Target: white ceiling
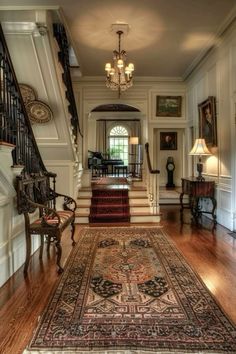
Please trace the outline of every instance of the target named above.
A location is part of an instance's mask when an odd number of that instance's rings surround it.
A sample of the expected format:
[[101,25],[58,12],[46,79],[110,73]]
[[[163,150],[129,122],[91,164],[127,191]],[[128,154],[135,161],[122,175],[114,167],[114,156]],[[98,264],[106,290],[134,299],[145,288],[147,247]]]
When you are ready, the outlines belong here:
[[19,9],[24,9],[39,5],[46,8],[52,8],[52,6],[60,6],[73,42],[83,76],[105,76],[104,67],[105,63],[112,60],[112,51],[117,48],[117,36],[111,32],[111,24],[118,22],[116,21],[128,23],[130,27],[129,34],[122,39],[122,49],[127,50],[128,62],[133,62],[135,66],[135,76],[156,77],[186,77],[196,63],[217,40],[221,34],[234,18],[236,11],[236,0],[121,0],[117,1],[111,0],[49,0],[0,0],[0,9],[13,9],[12,4]]

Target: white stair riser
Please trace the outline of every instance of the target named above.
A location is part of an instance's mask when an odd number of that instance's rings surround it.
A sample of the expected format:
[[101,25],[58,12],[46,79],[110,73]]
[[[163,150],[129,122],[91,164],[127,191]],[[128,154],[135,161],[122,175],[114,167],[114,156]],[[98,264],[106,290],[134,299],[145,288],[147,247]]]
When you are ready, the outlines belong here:
[[87,199],[78,199],[77,201],[77,205],[78,207],[83,206],[90,206],[91,204],[91,199],[89,198]]
[[134,191],[136,190],[133,190],[129,191],[129,198],[136,197],[146,197],[147,199],[147,193],[144,189],[144,192],[143,190],[139,191],[141,190]]
[[150,210],[150,206],[130,206],[130,214],[139,212],[141,213],[150,212],[151,208]]
[[148,200],[147,197],[145,198],[130,198],[129,201],[130,206],[136,205],[138,204],[142,204],[146,205],[148,204]]
[[139,215],[141,216],[137,215],[131,215],[130,222],[133,223],[141,223],[150,222],[157,223],[161,221],[159,220],[161,220],[159,215]]
[[82,224],[88,224],[89,222],[89,221],[88,217],[84,216],[77,216],[75,219],[75,223]]
[[85,212],[88,216],[90,212],[90,208],[88,207],[77,207],[76,212],[76,213],[80,213],[85,214]]
[[92,196],[92,192],[90,191],[79,191],[78,198],[79,200],[81,197],[85,198],[83,197],[91,198]]

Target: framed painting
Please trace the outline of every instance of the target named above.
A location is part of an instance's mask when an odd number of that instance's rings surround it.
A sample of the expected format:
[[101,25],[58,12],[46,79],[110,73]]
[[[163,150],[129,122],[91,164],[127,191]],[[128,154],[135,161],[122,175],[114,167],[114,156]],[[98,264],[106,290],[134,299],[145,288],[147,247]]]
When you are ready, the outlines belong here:
[[211,96],[209,96],[206,100],[198,105],[199,115],[199,136],[200,138],[204,138],[207,145],[208,146],[217,146],[217,135],[216,114],[216,104],[215,97]]
[[179,117],[181,116],[182,96],[157,96],[156,99],[156,116],[167,117]]
[[160,132],[160,150],[177,150],[177,132]]

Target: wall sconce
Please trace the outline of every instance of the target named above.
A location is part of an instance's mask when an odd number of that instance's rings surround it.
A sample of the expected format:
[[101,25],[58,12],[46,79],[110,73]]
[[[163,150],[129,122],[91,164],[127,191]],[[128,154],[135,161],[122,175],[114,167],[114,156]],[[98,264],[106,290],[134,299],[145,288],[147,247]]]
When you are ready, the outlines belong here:
[[205,180],[203,176],[202,175],[203,169],[203,165],[201,159],[202,156],[212,155],[210,151],[208,149],[205,142],[205,139],[199,138],[197,139],[196,139],[193,147],[189,154],[189,155],[198,156],[199,156],[199,161],[197,164],[197,171],[198,173],[197,180],[202,181],[204,181]]

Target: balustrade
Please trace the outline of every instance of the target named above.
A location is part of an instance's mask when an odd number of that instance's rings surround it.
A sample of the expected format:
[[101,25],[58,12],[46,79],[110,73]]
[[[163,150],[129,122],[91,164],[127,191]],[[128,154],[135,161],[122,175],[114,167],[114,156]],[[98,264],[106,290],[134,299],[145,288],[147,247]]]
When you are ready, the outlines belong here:
[[147,176],[148,180],[147,187],[148,187],[149,199],[151,203],[152,207],[152,211],[154,215],[155,214],[159,213],[159,200],[158,196],[159,194],[159,190],[158,175],[160,172],[158,169],[154,170],[151,165],[150,157],[149,152],[149,144],[147,143],[146,142],[145,147],[147,162],[148,172]]
[[26,110],[24,104],[9,53],[1,25],[0,26],[0,142],[3,143],[13,144],[15,147],[12,152],[13,166],[24,165],[24,171],[28,173],[37,173],[41,171],[44,172],[46,169],[40,155]]

